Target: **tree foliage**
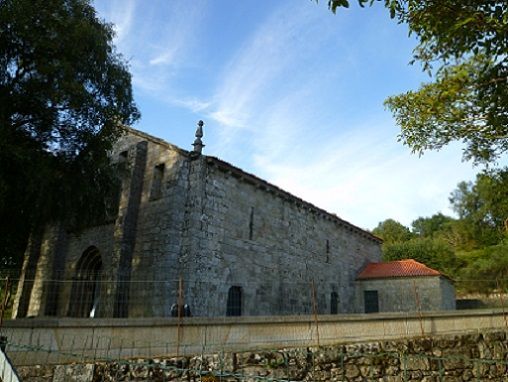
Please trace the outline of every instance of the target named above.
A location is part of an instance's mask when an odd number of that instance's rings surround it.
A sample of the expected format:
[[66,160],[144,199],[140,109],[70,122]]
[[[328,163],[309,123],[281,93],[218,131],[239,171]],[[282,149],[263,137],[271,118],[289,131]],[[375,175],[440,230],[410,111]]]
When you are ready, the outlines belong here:
[[461,287],[469,292],[479,292],[487,294],[492,291],[502,289],[507,291],[508,285],[508,240],[504,240],[497,244],[466,253],[463,257],[467,265],[460,272],[458,276],[463,280]]
[[[410,32],[417,37],[419,43],[414,50],[414,62],[420,62],[425,70],[433,77],[434,81],[423,85],[419,90],[387,98],[386,103],[401,128],[400,139],[415,152],[421,154],[427,150],[439,149],[453,141],[460,141],[465,144],[463,158],[478,163],[488,163],[508,151],[508,8],[503,0],[470,0],[466,1],[444,0],[439,1],[419,0],[357,0],[361,6],[381,1],[399,23],[407,24]],[[328,0],[329,7],[335,12],[337,8],[350,6],[348,0]]]
[[491,245],[498,243],[505,233],[508,225],[508,168],[481,172],[476,177],[475,182],[461,182],[451,195],[450,200],[452,207],[468,230],[464,230],[463,234],[476,242],[476,246]]
[[116,186],[114,172],[107,155],[120,133],[119,124],[132,124],[140,116],[133,101],[130,76],[125,62],[115,50],[112,41],[114,35],[112,26],[100,20],[88,0],[0,0],[0,214],[2,218],[0,240],[3,251],[3,263],[15,262],[30,230],[52,220],[63,220],[75,227],[85,225],[106,213],[107,198],[114,197]]
[[454,219],[441,213],[437,213],[428,218],[420,217],[413,221],[411,225],[412,227],[412,232],[416,235],[420,237],[424,237],[431,238],[441,235],[449,230],[450,226],[454,221]]
[[454,275],[459,263],[452,247],[444,239],[422,238],[415,238],[408,241],[392,243],[384,246],[383,251],[383,259],[387,261],[409,259],[414,259],[424,264],[445,274],[450,275]]
[[454,220],[441,214],[437,214],[429,218],[419,218],[412,223],[413,231],[402,224],[392,219],[387,219],[379,223],[377,227],[372,231],[375,235],[383,239],[382,252],[383,250],[383,260],[388,261],[410,259],[414,259],[427,265],[448,275],[453,275],[458,266],[459,262],[455,255],[454,249],[451,243],[441,233],[446,232],[448,223]]
[[450,199],[451,206],[459,217],[454,218],[438,213],[428,217],[419,217],[411,223],[412,230],[389,218],[380,223],[373,232],[379,236],[388,238],[382,246],[384,260],[398,260],[411,258],[421,262],[453,278],[456,282],[456,288],[461,292],[475,292],[488,293],[508,288],[508,168],[493,170],[486,170],[478,174],[474,182],[461,182],[451,194]]
[[385,244],[389,244],[399,242],[403,242],[411,239],[412,235],[409,229],[400,223],[392,219],[387,219],[382,222],[381,221],[375,229],[371,232],[375,235],[379,237],[383,240]]

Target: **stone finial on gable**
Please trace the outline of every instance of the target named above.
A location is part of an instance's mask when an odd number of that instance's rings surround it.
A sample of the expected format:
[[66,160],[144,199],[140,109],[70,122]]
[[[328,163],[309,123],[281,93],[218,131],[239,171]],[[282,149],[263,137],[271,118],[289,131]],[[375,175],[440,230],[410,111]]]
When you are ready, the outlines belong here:
[[195,139],[193,144],[192,145],[194,146],[193,153],[198,154],[196,155],[201,155],[203,147],[205,146],[202,141],[201,139],[203,136],[203,130],[204,122],[200,119],[197,124],[198,127],[197,127],[195,135],[196,139]]

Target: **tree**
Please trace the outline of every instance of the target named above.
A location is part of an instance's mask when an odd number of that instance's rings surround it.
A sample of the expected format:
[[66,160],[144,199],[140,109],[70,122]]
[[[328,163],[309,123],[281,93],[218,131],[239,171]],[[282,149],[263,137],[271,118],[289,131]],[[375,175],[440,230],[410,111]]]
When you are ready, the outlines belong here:
[[[392,219],[387,219],[379,223],[377,227],[372,231],[374,235],[378,236],[383,239],[382,251],[384,261],[388,261],[408,259],[415,259],[450,276],[454,274],[458,266],[458,261],[455,255],[452,245],[444,238],[435,236],[438,229],[436,227],[445,225],[449,218],[437,213],[431,218],[420,218],[414,221],[412,226],[421,227],[426,227],[429,236],[423,236],[424,229],[421,228],[420,232],[411,232],[409,228]],[[428,226],[433,229],[427,229]]]
[[383,250],[383,260],[387,261],[407,259],[413,259],[421,262],[430,267],[440,271],[449,276],[454,275],[459,264],[452,247],[444,239],[420,238],[416,238],[403,242],[397,242],[384,245]]
[[112,41],[114,35],[112,26],[98,19],[94,9],[88,0],[0,0],[0,217],[0,243],[2,250],[2,265],[13,264],[19,266],[19,255],[29,232],[50,221],[63,220],[70,226],[79,227],[106,215],[107,198],[114,197],[117,183],[107,154],[121,132],[120,124],[133,124],[140,116],[132,97],[131,78],[125,62],[115,50]]
[[411,225],[413,233],[421,237],[433,237],[438,236],[448,231],[450,225],[454,220],[453,218],[446,216],[441,213],[437,213],[428,218],[420,217],[413,221]]
[[[444,0],[437,1],[423,0],[383,0],[385,6],[399,23],[407,24],[410,32],[418,38],[419,44],[414,50],[414,60],[422,63],[424,70],[434,77],[434,81],[423,85],[419,90],[387,98],[385,104],[392,112],[401,129],[400,140],[420,155],[427,150],[439,149],[453,141],[460,141],[465,144],[464,159],[480,163],[490,163],[508,150],[508,21],[508,8],[503,0],[470,0],[466,1]],[[337,8],[350,6],[348,0],[328,0],[329,7],[335,12]],[[375,4],[376,0],[358,0],[360,5]]]
[[487,294],[491,291],[502,288],[505,292],[508,287],[508,240],[505,240],[496,245],[487,247],[470,252],[463,256],[467,262],[467,266],[460,270],[460,281],[457,286],[460,288],[470,292],[479,292]]
[[375,235],[383,239],[385,245],[397,242],[403,242],[411,239],[412,235],[410,231],[407,227],[396,221],[392,219],[387,219],[382,222],[381,221],[375,229],[371,232]]
[[450,197],[450,201],[455,212],[459,215],[459,219],[464,223],[465,227],[464,234],[477,243],[477,246],[497,244],[503,237],[506,232],[508,217],[508,168],[480,172],[476,177],[475,182],[460,182],[457,189],[453,191]]

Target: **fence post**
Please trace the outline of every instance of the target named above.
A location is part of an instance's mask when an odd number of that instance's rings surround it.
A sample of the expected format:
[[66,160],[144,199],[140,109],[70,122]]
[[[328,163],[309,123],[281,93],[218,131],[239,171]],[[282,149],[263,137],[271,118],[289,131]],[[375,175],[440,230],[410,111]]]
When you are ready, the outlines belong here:
[[444,377],[444,373],[443,358],[439,358],[438,360],[439,372],[440,377],[440,381],[443,381]]
[[405,353],[402,353],[401,364],[402,369],[403,373],[403,381],[408,381],[408,376],[407,371],[408,373],[407,366],[407,357]]
[[318,317],[316,291],[315,284],[313,279],[311,283],[312,293],[312,301],[314,317],[316,328],[317,339],[317,343],[318,349],[320,346],[319,325]]
[[180,345],[182,338],[182,331],[183,309],[183,303],[184,299],[183,294],[183,280],[182,276],[179,277],[178,286],[178,295],[177,304],[178,320],[177,335],[177,339],[176,356],[178,357],[179,355]]
[[418,314],[419,318],[420,328],[422,337],[425,335],[423,322],[423,318],[421,308],[421,302],[419,297],[418,290],[416,284],[416,283],[413,279],[413,287],[415,296],[415,300]]
[[501,288],[498,277],[497,279],[496,277],[496,282],[498,291],[499,293],[499,297],[503,314],[503,317],[506,328],[508,328],[508,321],[505,309],[505,305],[504,296],[503,297],[504,290]]
[[340,364],[342,376],[342,381],[345,381],[345,366],[344,357],[344,353],[341,349],[340,358]]
[[5,280],[5,292],[0,308],[0,330],[3,324],[3,318],[9,302],[10,298],[10,279],[8,275]]

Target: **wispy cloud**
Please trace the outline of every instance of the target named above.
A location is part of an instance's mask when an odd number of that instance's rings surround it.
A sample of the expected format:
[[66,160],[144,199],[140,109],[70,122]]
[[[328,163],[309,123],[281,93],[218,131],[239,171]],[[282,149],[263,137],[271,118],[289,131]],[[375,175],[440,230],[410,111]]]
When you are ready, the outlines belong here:
[[[282,116],[292,112],[291,108],[301,100],[301,95],[311,84],[312,78],[304,78],[301,83],[301,73],[306,71],[305,63],[312,67],[317,43],[327,36],[327,23],[317,23],[317,14],[308,12],[307,4],[291,4],[282,6],[269,16],[240,48],[223,70],[223,74],[219,78],[219,84],[210,104],[208,116],[218,123],[217,131],[219,135],[214,149],[226,154],[237,146],[236,140],[246,138],[237,136],[241,132],[248,134],[254,139],[250,144],[266,148],[266,143],[275,141],[284,146],[291,138],[296,127],[281,123],[275,114],[283,110]],[[292,80],[288,72],[294,72],[295,76]]]
[[172,79],[177,75],[179,69],[187,64],[188,56],[196,44],[196,35],[199,31],[200,20],[203,16],[206,5],[204,1],[198,0],[191,3],[159,1],[142,2],[133,0],[97,0],[96,4],[101,14],[109,21],[115,23],[115,30],[117,34],[115,42],[118,48],[129,61],[134,85],[138,90],[156,94],[170,91]]
[[195,113],[199,113],[203,111],[208,109],[211,105],[211,103],[207,101],[205,101],[195,98],[191,98],[183,97],[185,98],[177,99],[167,99],[167,101],[175,105],[177,105],[185,108],[190,110]]
[[[400,46],[396,44],[385,47],[382,42],[390,39],[390,32],[379,27],[374,17],[361,27],[347,23],[354,19],[334,15],[311,2],[277,2],[274,10],[241,42],[242,35],[235,36],[232,45],[222,47],[222,36],[206,39],[202,34],[200,21],[209,26],[217,22],[208,12],[214,13],[204,0],[184,2],[117,0],[97,0],[105,10],[106,18],[116,23],[118,47],[129,60],[137,93],[167,104],[172,112],[189,111],[208,118],[206,130],[207,153],[218,156],[265,178],[283,188],[362,227],[373,228],[379,221],[390,217],[407,224],[419,216],[440,211],[448,212],[448,196],[459,181],[472,178],[475,170],[460,161],[460,149],[455,147],[418,158],[396,142],[397,129],[381,105],[384,96],[407,86],[405,82],[393,87],[400,76],[398,72],[385,80],[386,65],[394,65],[391,56],[399,54]],[[220,60],[210,56],[216,48],[204,49],[203,57],[212,58],[213,65],[196,59],[200,45],[210,43],[222,52]],[[223,57],[230,58],[222,65]]]
[[[215,96],[208,106],[209,116],[217,122],[218,137],[208,148],[236,164],[241,157],[244,166],[281,187],[362,227],[373,228],[379,221],[391,217],[408,225],[414,219],[430,210],[448,212],[448,195],[460,180],[472,178],[474,171],[469,165],[460,162],[460,150],[456,147],[427,155],[420,159],[412,155],[396,141],[397,129],[388,114],[382,110],[382,95],[376,107],[368,111],[359,106],[356,110],[341,109],[339,105],[350,104],[348,97],[362,97],[361,89],[346,88],[357,84],[348,81],[348,76],[364,77],[377,75],[369,70],[369,64],[361,65],[357,61],[358,48],[340,40],[337,24],[331,27],[326,18],[313,19],[304,5],[296,6],[292,3],[290,9],[281,7],[259,27],[234,56],[225,69]],[[321,59],[329,49],[340,49],[341,54],[332,54],[332,60]],[[319,113],[325,107],[327,114]],[[342,82],[344,87],[335,87]]]
[[119,46],[126,43],[131,32],[134,21],[134,17],[136,10],[136,0],[110,0],[108,1],[95,1],[95,5],[101,16],[105,18],[109,22],[113,23],[115,34],[115,45]]
[[321,207],[337,214],[343,218],[363,227],[373,229],[378,222],[388,218],[393,218],[408,225],[419,216],[428,215],[428,211],[450,213],[448,197],[459,181],[472,178],[475,172],[470,165],[460,162],[460,149],[457,145],[439,152],[429,153],[420,158],[410,154],[408,150],[401,150],[397,143],[386,132],[393,128],[379,120],[376,127],[358,126],[353,133],[339,134],[321,146],[319,151],[312,147],[298,150],[301,160],[295,160],[294,156],[286,161],[276,163],[272,154],[259,158],[256,163],[262,173],[274,183]]
[[[307,42],[301,38],[301,31],[307,27],[313,26],[312,17],[296,6],[293,13],[286,9],[281,9],[270,17],[243,46],[224,70],[225,75],[220,79],[220,85],[216,97],[216,109],[215,114],[223,117],[222,121],[241,121],[251,117],[250,111],[256,107],[258,102],[263,99],[270,87],[273,79],[292,63]],[[233,123],[224,122],[228,126]]]

